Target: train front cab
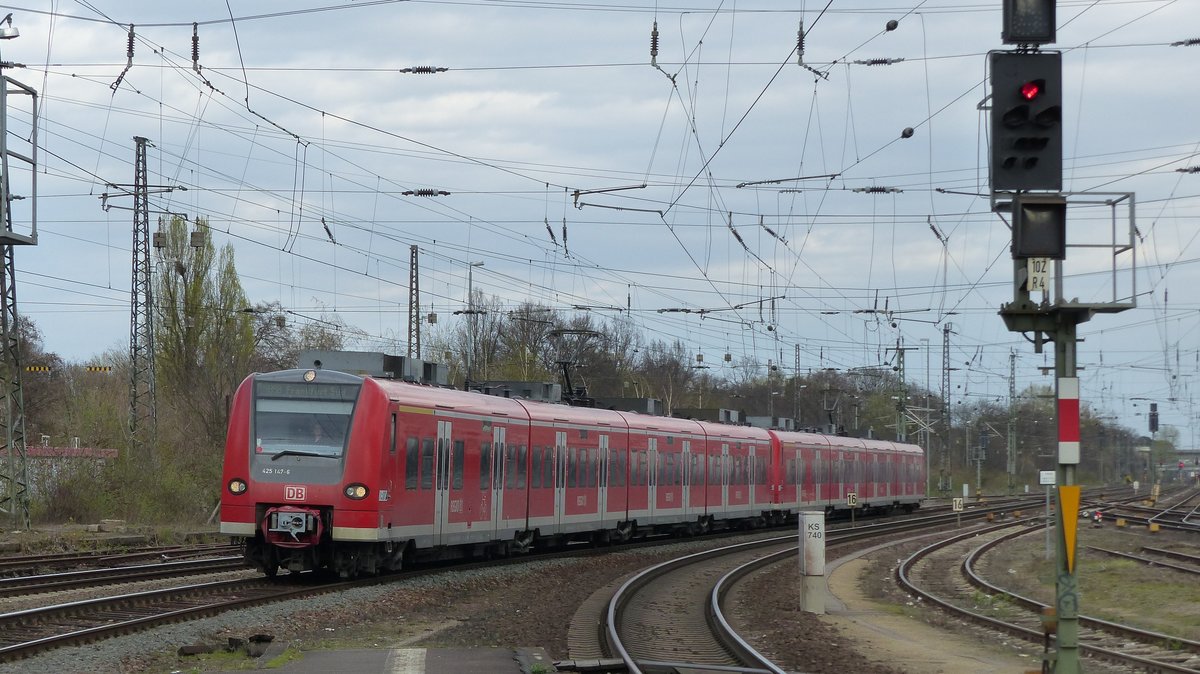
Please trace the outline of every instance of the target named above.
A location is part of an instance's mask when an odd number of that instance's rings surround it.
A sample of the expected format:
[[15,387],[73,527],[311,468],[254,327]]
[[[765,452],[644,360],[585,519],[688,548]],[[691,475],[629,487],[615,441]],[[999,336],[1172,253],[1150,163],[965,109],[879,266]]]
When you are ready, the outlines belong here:
[[[315,370],[293,370],[250,376],[240,385],[233,402],[224,463],[220,530],[243,541],[247,561],[273,576],[281,566],[295,572],[325,567],[346,569],[357,566],[360,550],[354,545],[335,548],[333,541],[352,532],[377,528],[379,503],[390,498],[390,491],[379,486],[380,459],[387,456],[391,438],[384,425],[362,422],[385,415],[388,401],[370,380],[338,372]],[[370,538],[352,533],[348,537],[359,541]]]

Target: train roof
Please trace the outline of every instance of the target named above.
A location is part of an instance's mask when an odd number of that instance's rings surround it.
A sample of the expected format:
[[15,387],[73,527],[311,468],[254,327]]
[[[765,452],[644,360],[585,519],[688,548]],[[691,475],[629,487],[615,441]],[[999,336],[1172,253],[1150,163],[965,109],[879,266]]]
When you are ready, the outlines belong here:
[[919,454],[924,452],[918,445],[894,442],[885,440],[825,435],[808,432],[772,431],[782,442],[806,445],[826,446],[832,449],[842,448],[853,449],[864,449],[878,451],[890,451]]
[[658,431],[686,435],[702,435],[730,441],[759,442],[768,440],[772,435],[779,438],[781,442],[832,448],[861,449],[921,454],[923,450],[917,445],[882,440],[823,435],[809,432],[771,431],[751,426],[725,424],[604,409],[592,408],[488,395],[481,393],[367,376],[363,378],[379,386],[391,399],[401,405],[452,410],[459,413],[485,416],[496,415],[550,424],[563,423]]
[[518,400],[495,396],[491,396],[448,388],[437,387],[391,379],[367,377],[365,379],[376,384],[394,401],[401,405],[417,407],[446,409],[465,414],[506,416],[523,419],[527,416],[524,408]]

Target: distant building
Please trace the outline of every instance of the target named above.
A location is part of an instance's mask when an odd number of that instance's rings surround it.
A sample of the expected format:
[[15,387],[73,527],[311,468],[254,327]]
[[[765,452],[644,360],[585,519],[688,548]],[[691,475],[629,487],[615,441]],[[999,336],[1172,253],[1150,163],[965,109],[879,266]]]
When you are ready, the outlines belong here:
[[678,418],[685,418],[734,425],[745,425],[744,413],[739,410],[720,408],[675,408],[672,415]]

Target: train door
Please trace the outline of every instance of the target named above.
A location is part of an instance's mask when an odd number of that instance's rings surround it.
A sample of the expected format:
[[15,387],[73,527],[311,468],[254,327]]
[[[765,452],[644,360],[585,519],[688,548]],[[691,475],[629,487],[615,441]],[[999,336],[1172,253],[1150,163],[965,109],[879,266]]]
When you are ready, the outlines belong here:
[[567,431],[555,431],[554,459],[555,463],[554,494],[554,515],[555,529],[560,530],[564,523],[566,499],[567,447]]
[[892,497],[893,466],[890,461],[891,456],[878,454],[875,456],[876,468],[876,480],[881,484],[883,497]]
[[831,463],[830,470],[830,481],[831,485],[830,492],[830,497],[836,504],[844,498],[846,476],[845,475],[845,453],[839,450],[830,452],[830,459]]
[[608,503],[608,490],[610,465],[609,458],[609,436],[605,434],[599,434],[598,439],[599,447],[597,460],[599,464],[597,468],[597,501],[597,515],[603,526],[608,519],[607,515]]
[[705,480],[705,464],[708,459],[706,441],[698,441],[695,450],[690,441],[685,446],[691,457],[688,464],[689,474],[686,491],[690,494],[687,500],[688,512],[695,516],[704,514],[707,501],[707,496]]
[[451,422],[439,420],[436,442],[436,448],[434,474],[435,491],[434,508],[434,545],[442,544],[446,521],[449,511],[450,492],[449,487],[451,427]]
[[681,507],[681,513],[685,521],[689,519],[690,511],[692,473],[693,469],[693,457],[691,451],[691,441],[684,439],[682,442],[682,452],[680,456],[681,463],[679,469],[681,472],[682,491],[680,507]]
[[730,469],[730,456],[728,443],[723,443],[721,448],[720,463],[721,505],[722,512],[727,512],[729,505],[729,485],[731,472]]
[[657,488],[659,455],[657,447],[657,438],[650,437],[647,441],[648,443],[647,458],[647,496],[648,518],[649,522],[654,522],[657,511]]
[[750,506],[750,510],[753,510],[757,503],[755,496],[758,489],[758,457],[757,453],[758,447],[751,443],[746,446],[746,471],[745,475],[746,491],[746,505]]
[[493,427],[493,435],[491,459],[491,485],[492,515],[491,519],[493,531],[499,533],[504,527],[505,520],[503,512],[504,498],[504,478],[506,429],[501,426]]

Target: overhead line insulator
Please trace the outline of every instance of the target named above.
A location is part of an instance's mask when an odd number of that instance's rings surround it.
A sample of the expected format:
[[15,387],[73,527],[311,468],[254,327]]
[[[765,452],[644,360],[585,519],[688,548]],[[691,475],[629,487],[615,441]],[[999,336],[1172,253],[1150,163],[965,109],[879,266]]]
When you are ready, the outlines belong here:
[[397,72],[403,73],[418,74],[434,74],[448,71],[448,68],[444,67],[426,66],[417,66],[415,67],[409,67],[401,69]]
[[651,45],[650,49],[651,61],[651,66],[657,66],[657,59],[659,43],[659,33],[656,19],[653,23],[651,35]]
[[797,51],[797,65],[804,65],[805,40],[804,22],[802,18],[799,23],[796,51]]
[[904,58],[873,58],[871,59],[853,61],[854,64],[870,66],[881,65],[893,65],[904,61]]
[[192,52],[193,70],[198,73],[200,72],[199,59],[199,48],[198,23],[194,22],[193,25],[192,48]]
[[132,67],[133,63],[135,34],[134,29],[134,24],[130,24],[128,28],[127,45],[127,64],[114,82],[110,85],[110,89],[115,92],[120,86],[125,76]]
[[407,196],[434,197],[435,196],[449,196],[451,192],[429,188],[420,188],[422,189],[404,191],[402,195]]

